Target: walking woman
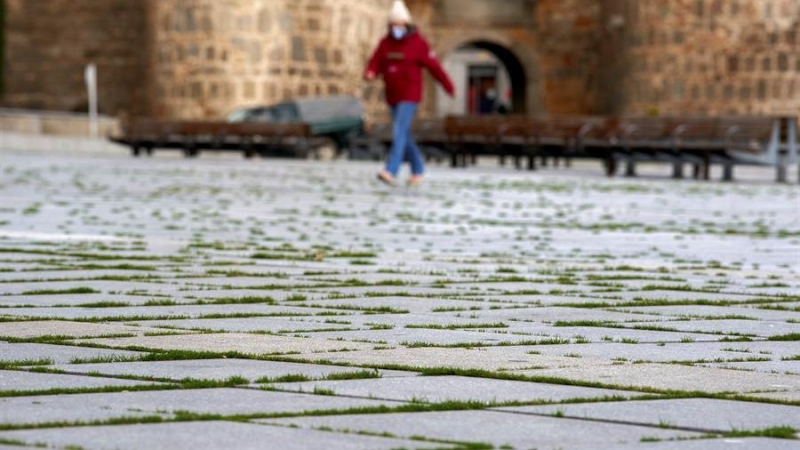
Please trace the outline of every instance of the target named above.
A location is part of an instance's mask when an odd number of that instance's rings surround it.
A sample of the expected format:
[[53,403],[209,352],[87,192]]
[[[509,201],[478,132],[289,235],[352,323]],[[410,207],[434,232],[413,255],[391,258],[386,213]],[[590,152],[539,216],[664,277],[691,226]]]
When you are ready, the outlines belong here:
[[393,122],[393,142],[389,158],[384,169],[378,173],[378,179],[386,184],[393,185],[404,160],[408,160],[411,166],[412,174],[408,181],[409,186],[418,185],[422,180],[425,168],[422,155],[411,134],[411,127],[423,94],[423,79],[422,68],[427,69],[442,86],[452,98],[455,87],[425,40],[413,24],[410,12],[402,0],[396,0],[390,14],[388,35],[382,39],[377,49],[369,62],[364,75],[365,79],[371,81],[382,76],[385,86],[386,100],[390,108]]

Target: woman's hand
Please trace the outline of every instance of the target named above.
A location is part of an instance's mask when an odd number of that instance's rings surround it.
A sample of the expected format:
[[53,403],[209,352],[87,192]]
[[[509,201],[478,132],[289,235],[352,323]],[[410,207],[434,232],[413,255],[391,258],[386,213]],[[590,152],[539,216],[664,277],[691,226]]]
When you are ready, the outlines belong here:
[[367,81],[372,81],[376,79],[377,77],[376,73],[372,71],[366,71],[364,75],[364,79]]

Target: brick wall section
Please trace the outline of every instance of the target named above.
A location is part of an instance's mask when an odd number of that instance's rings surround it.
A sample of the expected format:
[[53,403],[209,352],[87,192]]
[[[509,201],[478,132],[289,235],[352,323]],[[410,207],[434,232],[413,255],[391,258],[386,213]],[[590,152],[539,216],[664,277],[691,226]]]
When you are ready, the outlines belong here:
[[87,95],[83,77],[85,65],[91,62],[98,64],[100,109],[103,114],[118,114],[124,112],[140,112],[146,109],[145,96],[146,91],[143,81],[146,61],[145,2],[138,0],[5,0],[6,30],[6,44],[3,73],[5,90],[0,105],[8,107],[76,111],[87,110]]
[[688,112],[718,114],[798,114],[800,110],[800,3],[796,0],[665,0],[651,1],[627,0],[625,45],[629,69],[624,96],[624,110],[633,113],[683,113]]
[[384,30],[389,0],[151,0],[150,7],[153,40],[151,94],[154,99],[153,113],[161,117],[206,118],[220,117],[237,107],[269,104],[296,97],[348,94],[363,97],[374,110],[379,98],[377,89],[365,86],[361,79],[364,63]]

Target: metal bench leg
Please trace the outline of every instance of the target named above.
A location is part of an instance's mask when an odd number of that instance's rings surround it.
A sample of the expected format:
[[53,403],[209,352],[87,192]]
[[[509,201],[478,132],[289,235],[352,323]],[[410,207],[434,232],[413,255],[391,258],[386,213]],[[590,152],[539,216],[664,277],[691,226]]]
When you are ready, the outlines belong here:
[[572,166],[572,159],[570,158],[566,158],[565,161],[565,167],[567,168],[571,168]]
[[544,155],[541,159],[541,165],[544,169],[544,167],[548,167],[548,161],[547,157],[544,157]]
[[734,165],[731,163],[726,163],[723,167],[723,181],[726,182],[732,182],[734,179]]
[[506,163],[506,156],[505,154],[501,154],[499,157],[499,164],[501,167],[505,167]]
[[684,177],[684,164],[681,162],[674,162],[673,165],[673,171],[672,178],[675,179],[683,179]]
[[626,165],[626,171],[625,176],[628,177],[635,177],[637,176],[636,169],[636,162],[632,160],[629,160]]
[[785,164],[784,164],[782,160],[780,160],[776,168],[776,181],[779,183],[786,183],[787,181],[787,168]]
[[531,155],[532,156],[528,156],[528,169],[529,171],[533,171],[537,170],[536,157]]
[[699,180],[701,175],[701,165],[699,164],[693,164],[693,177],[695,180]]
[[606,174],[609,177],[614,177],[616,173],[617,167],[617,162],[615,158],[611,157],[605,159],[604,163]]
[[459,154],[458,151],[453,151],[451,154],[451,168],[457,168],[458,166],[458,158]]

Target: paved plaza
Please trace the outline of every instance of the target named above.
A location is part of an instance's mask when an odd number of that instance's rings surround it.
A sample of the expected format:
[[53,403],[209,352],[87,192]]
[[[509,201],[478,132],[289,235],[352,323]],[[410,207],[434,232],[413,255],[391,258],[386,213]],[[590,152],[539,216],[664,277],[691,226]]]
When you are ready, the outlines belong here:
[[605,178],[598,163],[577,162],[573,168],[523,172],[488,161],[463,171],[433,165],[423,186],[390,188],[373,181],[377,163],[255,160],[213,154],[190,160],[167,154],[134,160],[124,152],[33,152],[0,150],[0,448],[26,446],[81,449],[433,449],[798,449],[800,424],[800,185],[774,183],[771,169],[737,168],[738,183],[671,181],[668,167],[640,167],[640,178]]

